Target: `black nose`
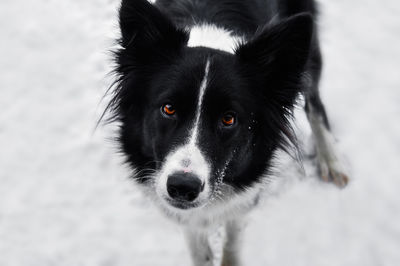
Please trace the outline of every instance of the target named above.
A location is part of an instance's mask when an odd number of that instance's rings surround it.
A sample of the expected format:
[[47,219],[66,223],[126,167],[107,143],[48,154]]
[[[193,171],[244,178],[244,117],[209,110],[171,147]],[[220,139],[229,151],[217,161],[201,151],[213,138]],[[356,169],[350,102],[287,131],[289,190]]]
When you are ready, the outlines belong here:
[[197,198],[202,189],[202,185],[201,181],[197,176],[190,173],[183,173],[178,172],[173,174],[168,177],[167,184],[167,191],[171,198],[178,200],[188,201],[190,202]]

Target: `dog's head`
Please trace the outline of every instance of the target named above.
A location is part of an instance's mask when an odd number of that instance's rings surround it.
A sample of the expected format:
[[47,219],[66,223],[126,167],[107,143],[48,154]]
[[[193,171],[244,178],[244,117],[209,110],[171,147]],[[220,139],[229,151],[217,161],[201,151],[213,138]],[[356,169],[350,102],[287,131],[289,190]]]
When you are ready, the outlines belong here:
[[138,181],[152,187],[156,196],[168,207],[180,209],[198,208],[224,198],[224,190],[240,192],[259,182],[269,168],[274,151],[290,136],[288,118],[296,97],[301,89],[301,78],[308,58],[313,29],[310,15],[300,15],[263,27],[247,43],[239,44],[234,53],[230,53],[203,47],[187,47],[188,34],[184,29],[179,29],[161,12],[145,0],[126,1],[122,1],[120,12],[121,48],[116,54],[117,72],[120,77],[111,107],[116,117],[121,123],[120,140],[128,161],[136,170],[135,177]]

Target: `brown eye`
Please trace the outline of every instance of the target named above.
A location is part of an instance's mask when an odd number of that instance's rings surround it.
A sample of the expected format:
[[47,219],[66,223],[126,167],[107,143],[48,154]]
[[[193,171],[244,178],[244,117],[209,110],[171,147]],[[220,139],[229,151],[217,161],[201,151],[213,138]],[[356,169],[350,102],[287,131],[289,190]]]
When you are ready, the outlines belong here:
[[162,111],[165,115],[170,116],[174,115],[176,111],[172,105],[170,104],[166,104],[162,106]]
[[222,121],[223,125],[227,126],[231,126],[235,124],[236,120],[235,115],[231,113],[229,113],[225,114],[222,118]]

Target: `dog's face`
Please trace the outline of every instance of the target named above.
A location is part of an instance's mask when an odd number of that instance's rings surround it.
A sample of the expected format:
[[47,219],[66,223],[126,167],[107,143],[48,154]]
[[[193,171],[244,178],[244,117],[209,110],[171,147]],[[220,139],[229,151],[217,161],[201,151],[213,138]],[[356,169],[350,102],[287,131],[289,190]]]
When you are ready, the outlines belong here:
[[298,16],[264,29],[246,44],[239,46],[234,54],[202,47],[194,48],[187,47],[188,33],[178,29],[158,10],[146,1],[123,1],[120,12],[121,40],[122,49],[117,53],[118,72],[120,76],[119,85],[111,105],[121,125],[120,140],[129,163],[137,169],[135,177],[138,181],[154,188],[154,192],[163,204],[178,209],[193,209],[212,203],[219,199],[226,200],[226,190],[240,192],[258,183],[269,168],[269,164],[275,150],[284,143],[285,136],[291,138],[287,117],[301,86],[301,75],[307,60],[312,33],[312,20],[307,16]]
[[182,53],[180,58],[173,62],[169,66],[155,74],[149,88],[149,94],[153,98],[143,118],[143,134],[147,138],[144,142],[149,144],[146,150],[148,156],[154,158],[156,172],[152,178],[155,183],[157,194],[167,202],[178,208],[187,208],[201,206],[207,203],[221,189],[221,185],[228,183],[237,187],[243,187],[249,184],[249,176],[258,176],[253,172],[262,170],[254,166],[249,169],[256,143],[254,132],[258,126],[255,107],[256,103],[252,95],[240,91],[250,89],[244,78],[240,76],[240,71],[233,55],[201,48],[186,48]]

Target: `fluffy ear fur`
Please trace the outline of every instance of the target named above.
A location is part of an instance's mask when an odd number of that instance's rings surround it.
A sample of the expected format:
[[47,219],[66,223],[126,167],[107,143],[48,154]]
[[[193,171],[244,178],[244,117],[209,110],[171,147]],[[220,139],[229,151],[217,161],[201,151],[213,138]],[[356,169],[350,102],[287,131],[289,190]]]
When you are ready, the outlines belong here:
[[313,23],[312,16],[306,13],[302,13],[283,20],[276,23],[266,25],[263,29],[257,32],[252,40],[240,46],[236,51],[240,64],[244,67],[245,74],[252,77],[256,76],[257,87],[261,86],[262,92],[266,99],[272,99],[282,107],[291,108],[296,97],[302,88],[302,75],[309,57],[313,32]]
[[120,43],[124,49],[123,56],[119,57],[119,65],[132,64],[140,66],[156,63],[161,63],[175,56],[188,41],[188,34],[182,30],[176,28],[174,24],[156,7],[151,4],[146,0],[123,0],[119,12],[119,21],[122,37]]

